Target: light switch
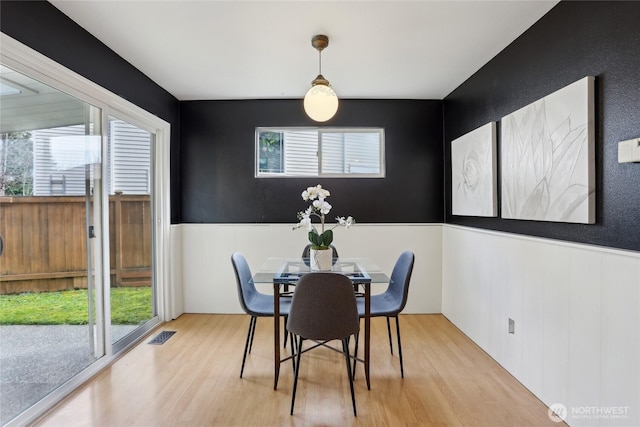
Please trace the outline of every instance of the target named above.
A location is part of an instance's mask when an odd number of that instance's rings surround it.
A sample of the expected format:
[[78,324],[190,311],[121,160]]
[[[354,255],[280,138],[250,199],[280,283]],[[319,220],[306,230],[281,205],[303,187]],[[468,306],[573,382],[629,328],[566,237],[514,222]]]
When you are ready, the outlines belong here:
[[640,138],[636,138],[624,141],[618,142],[618,162],[621,163],[636,162],[640,162]]

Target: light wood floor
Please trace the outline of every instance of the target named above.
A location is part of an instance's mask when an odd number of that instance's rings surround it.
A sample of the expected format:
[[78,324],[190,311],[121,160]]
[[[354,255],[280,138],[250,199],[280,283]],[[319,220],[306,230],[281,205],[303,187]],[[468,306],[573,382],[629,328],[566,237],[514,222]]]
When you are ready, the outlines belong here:
[[43,426],[368,426],[528,426],[557,425],[548,418],[547,407],[441,315],[401,315],[405,371],[405,378],[401,380],[397,355],[390,355],[384,319],[372,319],[371,374],[371,390],[367,390],[361,365],[356,375],[355,386],[358,416],[353,416],[344,361],[338,353],[322,348],[303,354],[294,416],[289,415],[293,373],[289,365],[283,365],[278,390],[273,390],[272,319],[259,319],[252,353],[248,357],[243,380],[239,376],[248,317],[243,315],[218,315],[188,314],[162,326],[159,330],[176,330],[176,334],[163,345],[148,345],[149,337],[64,401],[36,425]]

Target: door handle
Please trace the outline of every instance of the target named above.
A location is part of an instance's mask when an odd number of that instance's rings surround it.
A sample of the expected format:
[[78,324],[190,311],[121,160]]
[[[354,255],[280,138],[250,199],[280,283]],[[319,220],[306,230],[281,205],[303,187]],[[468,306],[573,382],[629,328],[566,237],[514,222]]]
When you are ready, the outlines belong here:
[[0,257],[3,254],[4,244],[3,238],[1,234],[0,236]]

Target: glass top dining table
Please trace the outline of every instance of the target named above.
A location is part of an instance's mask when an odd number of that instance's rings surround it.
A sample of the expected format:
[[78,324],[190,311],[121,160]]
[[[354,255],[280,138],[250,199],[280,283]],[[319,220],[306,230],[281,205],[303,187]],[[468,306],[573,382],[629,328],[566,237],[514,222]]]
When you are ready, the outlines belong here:
[[[274,308],[274,389],[277,389],[279,373],[281,363],[289,358],[280,359],[280,327],[279,302],[281,295],[281,289],[295,284],[302,275],[315,272],[310,269],[308,258],[301,258],[268,258],[253,275],[252,280],[255,284],[273,284]],[[367,258],[336,258],[330,271],[346,275],[354,284],[354,289],[361,286],[364,290],[363,294],[365,310],[364,315],[364,353],[363,362],[367,386],[370,390],[370,307],[371,283],[389,283],[389,277],[371,260]]]
[[[252,280],[255,284],[264,283],[272,283],[276,282],[284,284],[294,283],[302,275],[311,272],[309,258],[301,258],[269,258],[265,261],[257,272],[253,275]],[[350,278],[355,283],[388,283],[389,278],[373,261],[368,258],[337,258],[334,262],[331,271],[343,274]]]

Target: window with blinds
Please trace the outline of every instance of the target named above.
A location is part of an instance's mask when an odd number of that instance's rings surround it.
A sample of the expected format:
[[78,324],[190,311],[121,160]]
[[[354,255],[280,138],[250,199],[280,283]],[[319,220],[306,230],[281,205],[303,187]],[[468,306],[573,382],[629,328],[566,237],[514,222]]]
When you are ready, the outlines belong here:
[[376,178],[385,176],[384,159],[384,128],[256,128],[256,177],[307,177],[312,176],[335,177],[357,177]]

